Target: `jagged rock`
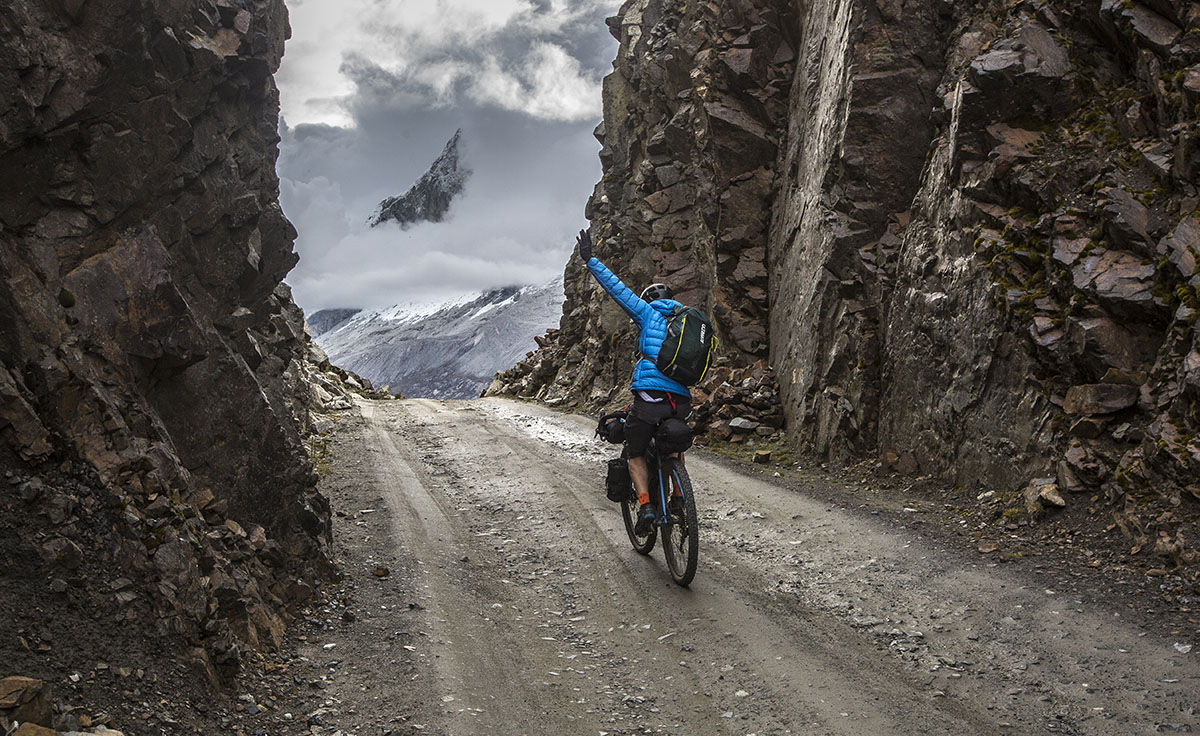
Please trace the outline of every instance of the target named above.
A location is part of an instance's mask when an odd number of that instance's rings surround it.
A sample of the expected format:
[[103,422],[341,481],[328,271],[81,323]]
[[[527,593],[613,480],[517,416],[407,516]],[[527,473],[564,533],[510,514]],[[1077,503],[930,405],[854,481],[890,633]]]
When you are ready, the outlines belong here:
[[752,420],[746,417],[739,417],[730,421],[728,425],[731,429],[738,431],[753,431],[759,427],[759,423]]
[[10,676],[0,679],[0,728],[6,728],[15,722],[35,724],[48,727],[51,723],[53,700],[49,686],[42,680],[18,676]]
[[44,559],[51,564],[69,570],[78,568],[82,560],[83,551],[74,541],[64,537],[58,537],[43,544],[40,550]]
[[1072,436],[1087,439],[1094,439],[1100,436],[1104,431],[1108,423],[1107,418],[1099,417],[1084,416],[1072,423],[1069,432]]
[[1148,237],[1147,233],[1149,214],[1148,209],[1129,192],[1123,188],[1116,187],[1101,190],[1100,194],[1105,200],[1103,211],[1105,218],[1106,231],[1115,243],[1123,249],[1133,251],[1144,251]]
[[1158,255],[1166,255],[1170,263],[1175,265],[1180,274],[1186,279],[1195,281],[1197,260],[1200,255],[1200,217],[1193,215],[1180,221],[1169,235],[1160,240],[1157,249]]
[[[295,263],[292,228],[279,209],[276,173],[278,99],[273,80],[287,32],[286,12],[280,0],[249,0],[198,8],[135,1],[116,11],[94,3],[14,0],[0,10],[0,82],[9,93],[0,109],[0,328],[0,462],[25,476],[47,480],[37,493],[38,513],[2,519],[6,531],[44,556],[51,590],[72,596],[76,578],[103,569],[138,583],[112,592],[132,616],[148,614],[177,651],[193,653],[204,672],[216,675],[211,663],[237,664],[230,652],[245,644],[269,647],[278,599],[269,592],[289,571],[319,581],[327,572],[328,504],[318,493],[302,439],[315,403],[304,318],[281,279]],[[242,607],[220,607],[201,581],[210,573],[238,580]],[[223,533],[226,519],[263,529],[262,560],[248,543]],[[137,637],[137,618],[124,618],[118,633]]]
[[1183,83],[1183,89],[1193,101],[1200,98],[1200,64],[1196,64],[1189,68],[1186,73]]
[[1060,488],[1073,493],[1085,492],[1089,490],[1089,486],[1082,481],[1075,472],[1071,464],[1065,460],[1060,460],[1056,466],[1056,476],[1057,484]]
[[1097,379],[1110,367],[1128,370],[1142,370],[1151,363],[1160,343],[1160,338],[1152,333],[1135,333],[1110,317],[1081,317],[1068,320],[1066,334],[1074,352],[1079,355]]
[[1181,29],[1170,21],[1146,7],[1135,2],[1130,4],[1123,14],[1129,21],[1138,41],[1163,56],[1170,56],[1171,48],[1175,43],[1182,33]]
[[1025,488],[1022,493],[1026,506],[1026,510],[1031,514],[1036,514],[1043,510],[1043,504],[1061,508],[1066,506],[1066,501],[1062,498],[1054,478],[1039,478],[1031,481]]
[[1132,407],[1137,403],[1139,393],[1137,387],[1119,384],[1088,384],[1069,387],[1063,405],[1063,410],[1069,414],[1090,416],[1108,414]]
[[1074,286],[1078,289],[1093,289],[1101,302],[1116,308],[1150,309],[1154,302],[1154,288],[1157,282],[1157,270],[1154,265],[1137,256],[1119,251],[1101,251],[1082,260],[1073,269]]
[[1062,485],[1073,490],[1079,488],[1079,483],[1084,487],[1094,487],[1107,480],[1111,467],[1095,453],[1077,443],[1070,446],[1062,458],[1065,466],[1067,482]]

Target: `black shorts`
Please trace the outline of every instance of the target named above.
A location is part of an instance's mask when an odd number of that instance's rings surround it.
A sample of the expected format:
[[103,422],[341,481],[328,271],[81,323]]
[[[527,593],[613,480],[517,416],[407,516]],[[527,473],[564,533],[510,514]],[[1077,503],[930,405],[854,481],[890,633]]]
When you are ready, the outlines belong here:
[[653,398],[663,398],[658,402],[646,402],[635,390],[633,404],[626,419],[624,431],[626,447],[630,458],[638,458],[644,456],[655,432],[661,421],[671,416],[686,420],[691,412],[691,397],[660,391],[644,391]]

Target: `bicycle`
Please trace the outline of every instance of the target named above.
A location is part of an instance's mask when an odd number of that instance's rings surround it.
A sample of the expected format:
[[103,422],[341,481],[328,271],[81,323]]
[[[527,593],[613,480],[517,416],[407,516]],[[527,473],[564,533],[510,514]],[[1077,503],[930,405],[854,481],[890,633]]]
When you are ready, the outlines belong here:
[[[626,532],[634,550],[643,555],[649,555],[656,543],[659,530],[662,529],[664,557],[673,580],[680,586],[687,587],[694,579],[698,561],[698,521],[692,485],[682,458],[671,453],[664,458],[659,452],[657,436],[651,440],[645,459],[652,485],[650,496],[656,512],[656,521],[649,532],[639,536],[635,531],[640,506],[627,468],[614,479],[613,463],[618,461],[611,461],[608,483],[608,498],[620,502]],[[615,440],[602,429],[611,415],[602,417],[597,433],[611,443]],[[627,460],[627,448],[623,448],[621,461]]]

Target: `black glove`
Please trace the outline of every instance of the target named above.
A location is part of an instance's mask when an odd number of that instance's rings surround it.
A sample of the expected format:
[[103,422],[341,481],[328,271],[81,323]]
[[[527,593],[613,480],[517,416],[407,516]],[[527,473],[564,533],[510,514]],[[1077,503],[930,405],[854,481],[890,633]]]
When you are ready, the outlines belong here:
[[592,243],[589,235],[585,230],[581,230],[577,238],[577,246],[579,254],[582,260],[586,262],[592,257]]

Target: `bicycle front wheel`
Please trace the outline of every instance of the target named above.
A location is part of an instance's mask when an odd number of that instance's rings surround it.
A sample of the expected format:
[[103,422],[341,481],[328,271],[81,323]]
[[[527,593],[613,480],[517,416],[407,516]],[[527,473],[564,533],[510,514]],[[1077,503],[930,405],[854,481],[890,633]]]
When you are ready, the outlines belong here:
[[686,469],[678,458],[664,459],[663,474],[669,480],[672,490],[666,524],[663,531],[663,549],[665,558],[673,579],[679,585],[687,587],[695,576],[698,559],[698,524],[693,490]]

